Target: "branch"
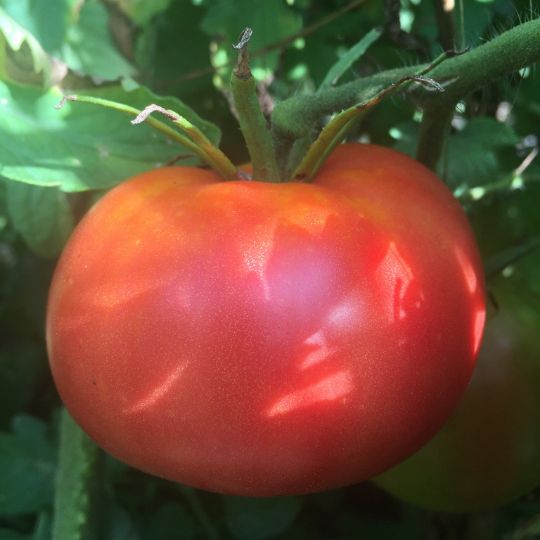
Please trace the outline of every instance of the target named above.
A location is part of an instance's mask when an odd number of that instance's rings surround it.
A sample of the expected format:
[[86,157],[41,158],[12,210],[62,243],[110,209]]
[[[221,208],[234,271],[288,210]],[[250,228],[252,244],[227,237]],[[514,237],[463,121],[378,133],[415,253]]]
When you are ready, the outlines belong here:
[[[436,111],[438,107],[446,107],[457,102],[472,91],[540,60],[540,19],[536,19],[517,26],[495,38],[491,41],[465,54],[449,59],[434,70],[430,76],[444,85],[446,91],[441,94],[435,94],[419,89],[415,90],[415,95],[421,99],[430,110]],[[290,144],[309,133],[325,115],[332,114],[371,97],[400,78],[413,75],[425,66],[420,65],[400,68],[386,71],[309,96],[292,97],[276,105],[272,115],[272,128],[275,139],[280,139]]]
[[377,93],[403,77],[412,75],[423,66],[410,66],[386,71],[322,91],[315,94],[302,96],[294,96],[276,104],[272,114],[272,128],[275,138],[286,140],[291,144],[295,140],[307,135],[319,122],[325,116],[339,111],[371,98]]
[[450,122],[457,102],[473,91],[540,60],[540,19],[536,19],[514,27],[491,41],[459,57],[452,58],[434,70],[431,75],[435,79],[441,81],[453,79],[451,83],[445,86],[444,94],[433,96],[426,95],[423,118],[417,152],[417,159],[429,167],[435,169],[441,155]]

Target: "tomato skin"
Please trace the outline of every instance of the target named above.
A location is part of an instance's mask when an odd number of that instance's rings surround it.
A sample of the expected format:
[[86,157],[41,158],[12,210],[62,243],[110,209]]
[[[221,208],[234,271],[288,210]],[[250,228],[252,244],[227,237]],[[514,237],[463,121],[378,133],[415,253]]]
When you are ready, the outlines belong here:
[[540,347],[538,340],[540,325],[540,301],[533,306],[526,290],[519,291],[508,284],[501,283],[494,291],[500,310],[489,317],[476,370],[471,383],[457,409],[443,429],[421,450],[396,467],[376,479],[376,483],[400,499],[428,509],[449,512],[469,512],[493,509],[502,505],[540,485],[540,427],[538,421],[540,410]]
[[119,459],[150,473],[207,490],[250,496],[282,495],[323,490],[362,481],[399,462],[430,438],[450,414],[470,379],[483,326],[484,288],[479,256],[468,223],[451,194],[431,172],[409,158],[386,148],[364,145],[343,145],[330,157],[313,184],[274,184],[252,181],[221,182],[213,173],[191,168],[167,168],[145,173],[120,185],[100,200],[77,228],[60,259],[50,291],[46,334],[53,376],[67,409],[97,443]]

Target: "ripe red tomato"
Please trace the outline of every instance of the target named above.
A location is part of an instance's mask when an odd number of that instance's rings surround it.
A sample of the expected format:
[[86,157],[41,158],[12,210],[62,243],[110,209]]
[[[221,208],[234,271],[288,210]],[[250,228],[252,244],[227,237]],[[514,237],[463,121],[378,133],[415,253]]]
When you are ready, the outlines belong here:
[[50,292],[47,323],[48,346],[53,374],[67,409],[96,442],[118,458],[144,471],[208,490],[241,495],[279,495],[323,490],[364,480],[402,460],[432,436],[454,408],[470,378],[484,323],[484,290],[479,255],[465,216],[445,186],[429,170],[402,154],[377,146],[345,145],[336,149],[313,184],[221,181],[212,172],[189,168],[167,168],[145,173],[118,186],[97,203],[75,231],[58,264]]
[[540,298],[531,297],[531,291],[500,282],[494,290],[500,310],[489,317],[477,367],[471,383],[457,409],[443,429],[423,448],[403,463],[379,477],[375,482],[399,498],[422,507],[441,511],[466,512],[491,509],[506,503],[540,485],[540,341]]

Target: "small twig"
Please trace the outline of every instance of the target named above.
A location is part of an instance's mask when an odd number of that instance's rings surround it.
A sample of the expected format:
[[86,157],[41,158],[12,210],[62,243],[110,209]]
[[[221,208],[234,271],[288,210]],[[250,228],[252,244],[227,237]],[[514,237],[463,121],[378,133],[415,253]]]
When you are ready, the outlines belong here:
[[456,46],[454,42],[455,30],[455,22],[454,17],[455,7],[454,3],[447,0],[432,0],[434,7],[436,21],[438,29],[439,41],[443,49],[451,49]]
[[166,109],[156,104],[152,104],[147,106],[132,120],[131,119],[131,124],[136,125],[142,123],[154,112],[158,112],[162,114],[168,118],[173,121],[177,121],[181,116],[171,110]]
[[252,74],[249,65],[248,44],[253,32],[251,28],[247,27],[243,31],[240,36],[239,43],[233,44],[233,48],[238,51],[238,57],[236,66],[234,72],[235,76],[242,79],[248,79],[252,77]]
[[60,102],[53,107],[57,110],[59,110],[63,108],[67,102],[68,101],[77,101],[77,95],[64,95],[60,101]]
[[539,152],[539,148],[533,148],[529,154],[525,158],[522,162],[515,170],[513,176],[516,177],[521,176],[523,173],[531,164],[537,156]]

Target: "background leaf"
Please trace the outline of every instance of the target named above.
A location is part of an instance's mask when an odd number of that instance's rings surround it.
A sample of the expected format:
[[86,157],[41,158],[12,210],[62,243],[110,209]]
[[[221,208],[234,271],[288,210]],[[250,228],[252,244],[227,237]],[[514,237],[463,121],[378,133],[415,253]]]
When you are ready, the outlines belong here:
[[148,0],[112,0],[131,20],[138,25],[144,26],[157,14],[167,9],[173,0],[153,0],[149,3]]
[[52,60],[35,37],[7,14],[4,9],[0,7],[0,77],[4,80],[9,80],[26,83],[35,81],[41,83],[42,78],[45,85],[49,85],[52,69]]
[[100,451],[93,441],[87,436],[64,408],[61,414],[58,468],[55,480],[54,514],[53,525],[53,540],[60,540],[66,539],[75,540],[98,540],[99,518],[96,510],[100,494],[98,489],[100,477]]
[[134,68],[118,51],[112,40],[108,27],[109,15],[104,5],[97,0],[86,0],[82,3],[75,0],[1,0],[0,4],[11,17],[35,36],[46,51],[66,64],[71,69],[79,74],[103,80],[114,80],[135,74]]
[[381,30],[377,29],[373,29],[367,34],[357,43],[341,56],[337,63],[332,66],[318,89],[322,90],[336,84],[339,79],[366,51],[381,35]]
[[16,182],[7,182],[7,200],[9,215],[14,228],[21,234],[32,250],[45,257],[53,257],[59,255],[74,226],[74,218],[66,195],[57,188],[34,186]]
[[224,497],[227,527],[236,540],[264,540],[276,537],[288,528],[299,513],[301,506],[301,499],[293,497],[257,498],[233,497]]
[[35,420],[15,417],[15,433],[0,433],[0,489],[0,515],[14,515],[35,512],[52,503],[53,485],[53,479],[55,468],[55,449],[47,435],[47,426]]
[[19,533],[15,531],[4,528],[0,528],[0,540],[33,540],[33,539],[32,535],[24,535]]
[[12,343],[8,344],[5,339],[0,352],[0,429],[7,429],[12,415],[25,408],[30,402],[45,368],[42,348],[32,343],[24,343],[17,346]]
[[218,44],[214,54],[215,65],[221,65],[227,61],[236,61],[236,51],[232,48],[232,44],[237,42],[240,32],[246,27],[252,27],[253,35],[250,41],[250,49],[252,53],[251,67],[254,77],[260,79],[267,77],[277,68],[279,55],[279,51],[269,51],[259,56],[256,52],[298,32],[302,26],[302,19],[282,0],[238,0],[234,2],[227,0],[217,0],[210,5],[200,28],[210,36],[218,39]]
[[[81,191],[111,187],[123,179],[164,164],[179,154],[186,154],[186,150],[144,124],[136,126],[131,125],[129,116],[118,112],[87,104],[68,102],[61,111],[54,108],[63,95],[55,88],[43,93],[39,90],[0,83],[0,130],[4,133],[5,143],[0,149],[0,174],[10,179],[44,187],[56,186],[65,191]],[[90,92],[95,96],[127,103],[140,108],[154,102],[175,110],[203,130],[209,138],[215,142],[219,141],[219,130],[211,124],[202,120],[190,109],[177,99],[158,97],[142,87],[127,91],[118,85]],[[192,165],[199,163],[196,158],[182,160],[183,165]]]
[[199,529],[193,517],[185,507],[178,503],[170,502],[159,507],[147,522],[144,529],[142,540],[152,540],[156,538],[163,540],[174,540],[181,538],[184,540],[191,540],[199,537]]
[[494,182],[500,178],[501,170],[500,150],[516,145],[519,139],[510,127],[492,118],[484,117],[470,120],[463,129],[449,138],[447,153],[447,176],[450,186],[455,189],[467,186],[480,186]]
[[108,28],[108,14],[104,6],[96,0],[86,0],[82,6],[76,24],[70,25],[67,29],[65,40],[59,52],[59,56],[73,71],[106,81],[110,81],[133,75],[135,71],[133,67],[117,50],[112,41]]

